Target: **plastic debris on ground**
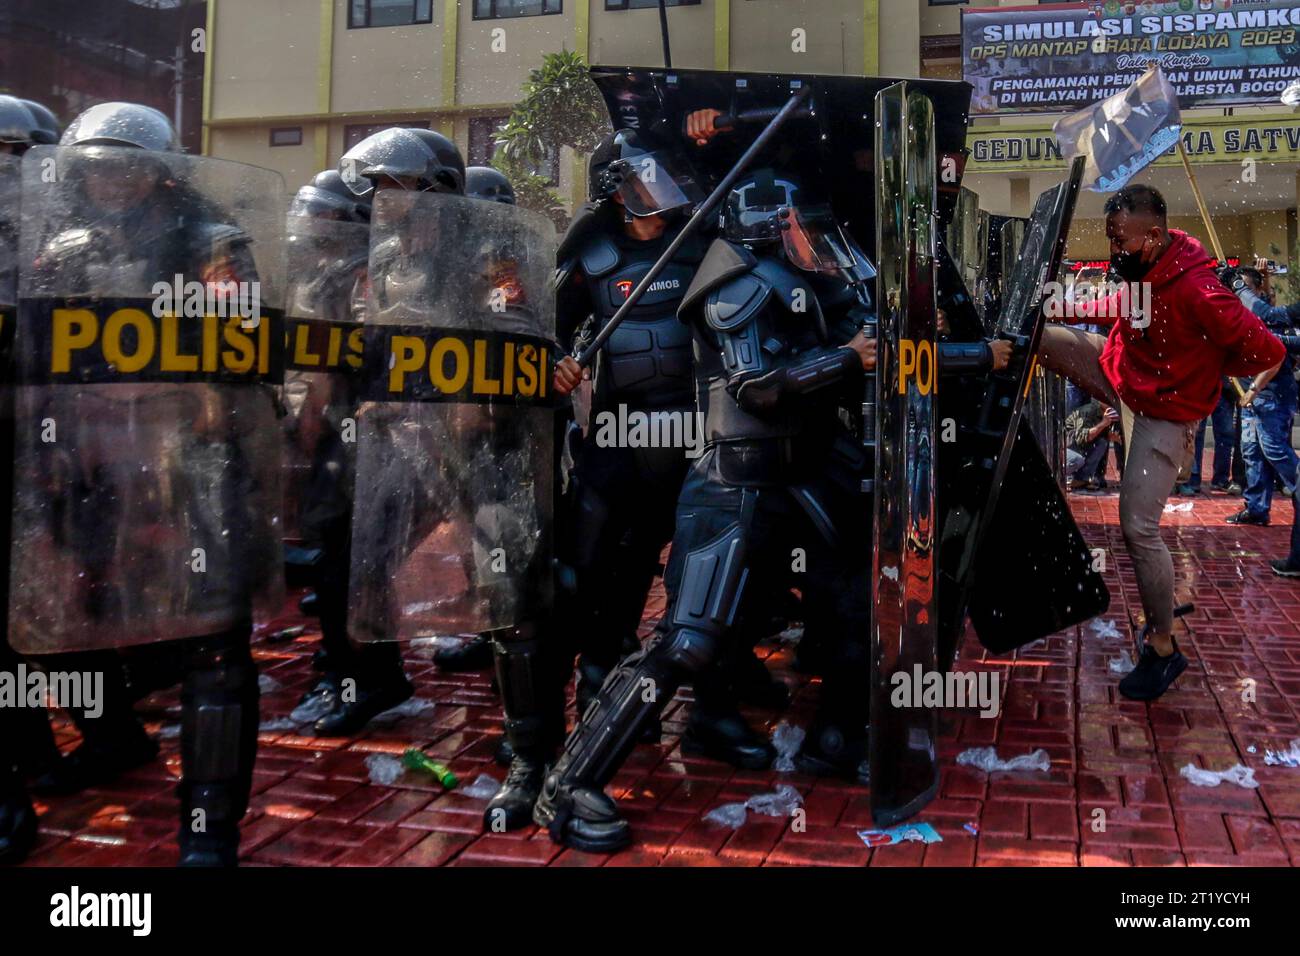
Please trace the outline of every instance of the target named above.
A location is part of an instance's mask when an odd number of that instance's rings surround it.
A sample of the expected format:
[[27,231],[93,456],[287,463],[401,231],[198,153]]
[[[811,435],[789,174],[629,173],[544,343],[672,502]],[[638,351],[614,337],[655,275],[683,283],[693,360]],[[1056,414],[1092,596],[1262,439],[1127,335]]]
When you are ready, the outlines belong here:
[[755,794],[742,803],[732,803],[720,805],[704,815],[703,820],[717,825],[737,829],[745,823],[749,809],[761,815],[777,817],[789,816],[804,802],[801,795],[792,785],[782,784],[773,791]]
[[1288,749],[1276,751],[1266,748],[1264,763],[1270,766],[1282,766],[1294,768],[1300,768],[1300,738],[1291,741]]
[[266,674],[259,674],[258,683],[260,693],[270,693],[280,689],[280,685],[278,681]]
[[1089,624],[1089,630],[1097,637],[1101,639],[1120,639],[1124,636],[1118,629],[1115,620],[1095,618]]
[[963,825],[963,829],[973,837],[977,837],[979,833],[978,825],[972,822],[969,822]]
[[1108,660],[1108,666],[1110,673],[1118,675],[1126,675],[1136,667],[1129,656],[1122,655]]
[[1177,504],[1166,504],[1164,508],[1164,513],[1189,513],[1193,511],[1194,506],[1194,502],[1185,502]]
[[857,831],[857,834],[867,846],[872,847],[891,845],[908,842],[921,842],[926,844],[944,842],[941,836],[929,823],[908,823],[885,829],[869,829]]
[[482,773],[470,784],[459,791],[462,795],[475,799],[491,799],[498,791],[501,783],[488,774]]
[[703,818],[706,822],[736,830],[746,822],[747,812],[744,803],[731,803],[722,805],[706,813]]
[[276,718],[261,721],[259,725],[259,731],[267,732],[294,731],[298,730],[299,724],[290,718],[286,717],[276,717]]
[[773,730],[771,739],[777,755],[773,768],[776,772],[791,772],[795,770],[794,757],[797,753],[805,738],[805,730],[797,725],[792,725],[783,719]]
[[1247,747],[1247,752],[1253,754],[1257,753],[1257,749],[1255,745],[1251,745]]
[[392,785],[404,772],[402,761],[396,757],[386,754],[372,754],[366,757],[364,763],[368,771],[371,782],[377,784],[387,786]]
[[971,766],[989,773],[999,771],[1049,771],[1051,766],[1050,755],[1041,747],[1029,753],[1008,759],[999,758],[993,746],[976,748],[969,748],[958,755],[956,762],[960,765]]
[[793,643],[797,642],[803,637],[804,629],[802,625],[796,625],[787,628],[778,634],[778,639],[783,643]]
[[1255,779],[1253,769],[1237,764],[1225,771],[1212,771],[1199,768],[1190,763],[1180,769],[1180,775],[1185,778],[1194,785],[1204,787],[1216,787],[1222,782],[1226,781],[1248,789],[1254,789],[1259,787],[1259,783]]
[[290,714],[290,719],[298,723],[305,723],[314,722],[324,716],[332,710],[334,703],[334,698],[328,695],[316,694],[297,706]]
[[176,739],[180,737],[182,729],[180,724],[168,724],[161,727],[156,735],[161,739]]
[[377,715],[372,720],[380,723],[393,722],[403,718],[419,716],[435,709],[436,705],[426,698],[413,697]]

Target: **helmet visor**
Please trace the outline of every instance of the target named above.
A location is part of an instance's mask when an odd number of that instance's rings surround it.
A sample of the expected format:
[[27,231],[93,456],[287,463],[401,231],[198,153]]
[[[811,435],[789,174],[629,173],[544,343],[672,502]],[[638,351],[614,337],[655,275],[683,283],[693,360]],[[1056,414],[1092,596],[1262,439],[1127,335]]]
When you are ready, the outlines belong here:
[[788,207],[788,216],[782,217],[782,237],[787,259],[801,270],[816,273],[835,273],[852,268],[855,264],[854,256],[834,219],[829,206]]
[[610,170],[623,177],[618,189],[628,211],[634,216],[643,217],[696,205],[705,198],[693,174],[678,157],[666,152],[655,151],[611,163]]

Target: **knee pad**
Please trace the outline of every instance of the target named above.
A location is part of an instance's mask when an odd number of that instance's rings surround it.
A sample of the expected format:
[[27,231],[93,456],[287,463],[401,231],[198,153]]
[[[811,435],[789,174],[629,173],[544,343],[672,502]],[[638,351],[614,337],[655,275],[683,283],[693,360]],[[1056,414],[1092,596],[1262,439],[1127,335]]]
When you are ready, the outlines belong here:
[[698,636],[687,640],[711,638],[716,642],[733,623],[748,576],[747,557],[747,535],[744,527],[738,523],[730,526],[715,538],[686,555],[672,609],[670,621],[674,631],[689,631]]

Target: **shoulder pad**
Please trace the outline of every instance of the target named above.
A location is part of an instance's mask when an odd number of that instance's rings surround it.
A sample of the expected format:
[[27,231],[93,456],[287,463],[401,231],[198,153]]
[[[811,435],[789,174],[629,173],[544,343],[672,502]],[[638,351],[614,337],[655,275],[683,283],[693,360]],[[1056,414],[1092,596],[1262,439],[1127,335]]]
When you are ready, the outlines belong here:
[[609,217],[605,211],[602,203],[584,203],[575,210],[574,217],[558,244],[557,251],[557,263],[576,258],[591,233],[603,230]]
[[707,324],[716,331],[729,332],[740,328],[752,320],[763,308],[772,296],[773,286],[755,273],[746,273],[725,282],[711,291],[705,303],[704,313]]
[[755,275],[760,276],[771,285],[781,303],[790,311],[794,311],[797,290],[803,290],[803,311],[807,311],[809,301],[819,308],[819,299],[810,285],[797,273],[791,270],[777,260],[769,258],[759,259],[753,270]]
[[720,238],[711,244],[681,302],[678,312],[679,318],[685,319],[693,308],[699,307],[712,291],[737,276],[750,272],[758,260],[746,249]]
[[591,235],[578,251],[578,257],[582,270],[590,277],[596,278],[611,272],[619,265],[621,254],[618,248],[605,234],[597,232]]

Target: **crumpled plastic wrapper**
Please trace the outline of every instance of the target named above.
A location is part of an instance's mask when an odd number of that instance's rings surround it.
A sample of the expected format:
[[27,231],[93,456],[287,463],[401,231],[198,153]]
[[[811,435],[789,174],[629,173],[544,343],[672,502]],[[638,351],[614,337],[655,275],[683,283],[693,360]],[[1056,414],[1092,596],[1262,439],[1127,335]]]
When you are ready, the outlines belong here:
[[258,681],[258,685],[260,693],[271,693],[280,689],[280,685],[278,681],[266,674],[259,674]]
[[299,724],[314,722],[324,716],[331,711],[333,704],[332,696],[319,694],[313,696],[293,709],[290,715],[291,720]]
[[402,762],[399,758],[386,754],[373,754],[365,758],[364,763],[369,773],[369,777],[372,783],[387,786],[391,785],[406,772]]
[[1164,513],[1192,513],[1194,506],[1194,502],[1184,502],[1176,504],[1166,504],[1163,509]]
[[1224,771],[1212,771],[1199,768],[1190,763],[1180,769],[1180,775],[1196,786],[1207,787],[1217,787],[1222,782],[1226,781],[1248,789],[1257,789],[1259,785],[1254,776],[1254,770],[1238,764]]
[[1094,636],[1103,639],[1120,639],[1124,636],[1118,629],[1115,620],[1096,618],[1089,623],[1089,630],[1093,632]]
[[1300,737],[1291,741],[1288,749],[1276,751],[1266,748],[1264,761],[1267,766],[1282,766],[1294,768],[1300,768]]
[[774,791],[755,794],[742,803],[733,803],[721,805],[705,814],[703,820],[736,830],[746,822],[748,809],[762,815],[777,817],[789,816],[804,802],[801,794],[790,784],[781,784]]
[[1122,655],[1108,661],[1108,665],[1110,673],[1118,675],[1126,675],[1136,667],[1129,656]]
[[482,773],[468,786],[460,788],[458,792],[465,796],[475,799],[491,799],[500,790],[500,782],[486,773]]
[[182,728],[180,724],[168,724],[160,727],[157,736],[161,739],[177,739],[181,736]]
[[406,717],[414,717],[423,715],[435,709],[436,705],[431,701],[424,698],[413,697],[377,715],[373,720],[382,723],[391,723]]
[[956,762],[960,765],[971,766],[989,773],[1000,771],[1049,771],[1051,766],[1050,757],[1044,748],[1039,748],[1028,754],[1017,756],[1006,760],[999,758],[993,746],[968,749],[959,754]]
[[722,805],[708,812],[703,818],[707,822],[732,829],[737,829],[745,823],[747,816],[747,811],[744,803],[732,803]]
[[777,772],[785,773],[795,771],[794,757],[798,752],[805,738],[805,730],[797,725],[792,725],[783,719],[773,730],[771,739],[777,756],[772,768]]
[[292,719],[288,717],[277,717],[269,720],[262,720],[259,725],[259,731],[267,732],[296,731],[300,725]]

